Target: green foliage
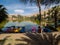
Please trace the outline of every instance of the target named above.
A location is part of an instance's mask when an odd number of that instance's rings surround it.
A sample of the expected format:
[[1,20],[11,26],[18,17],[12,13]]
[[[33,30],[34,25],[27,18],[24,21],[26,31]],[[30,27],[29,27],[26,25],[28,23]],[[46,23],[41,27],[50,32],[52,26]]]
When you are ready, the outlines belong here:
[[53,26],[54,24],[56,29],[59,24],[58,23],[60,19],[59,16],[60,18],[60,6],[54,6],[56,7],[51,7],[53,8],[49,9],[47,13],[49,15],[45,18],[48,18],[48,24],[52,24],[53,22]]
[[35,20],[36,23],[39,24],[40,24],[39,20]]
[[60,0],[20,0],[20,2],[27,4],[25,3],[36,4],[39,9],[39,13],[38,20],[41,21],[42,21],[41,18],[42,20],[41,13],[41,5],[45,5],[46,7],[50,7],[50,5],[57,4],[59,4],[60,2]]
[[0,5],[0,23],[6,20],[6,18],[8,18],[7,14],[6,9],[3,5]]
[[0,28],[3,28],[4,26],[8,21],[6,20],[0,23]]
[[53,18],[55,23],[54,22],[55,25],[55,29],[57,27],[58,23],[57,23],[60,18],[58,18],[60,14],[60,6],[57,6],[53,7],[51,11],[52,15]]

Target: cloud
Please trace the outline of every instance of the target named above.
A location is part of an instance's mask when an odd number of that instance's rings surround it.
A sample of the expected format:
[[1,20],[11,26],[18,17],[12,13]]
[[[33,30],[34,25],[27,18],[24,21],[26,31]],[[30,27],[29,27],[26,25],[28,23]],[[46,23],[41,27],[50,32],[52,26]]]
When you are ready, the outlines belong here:
[[19,9],[15,10],[14,11],[14,12],[19,13],[24,13],[24,10],[21,9],[17,10]]
[[35,5],[34,7],[30,6],[32,7],[27,7],[25,8],[32,9],[37,9],[37,7]]

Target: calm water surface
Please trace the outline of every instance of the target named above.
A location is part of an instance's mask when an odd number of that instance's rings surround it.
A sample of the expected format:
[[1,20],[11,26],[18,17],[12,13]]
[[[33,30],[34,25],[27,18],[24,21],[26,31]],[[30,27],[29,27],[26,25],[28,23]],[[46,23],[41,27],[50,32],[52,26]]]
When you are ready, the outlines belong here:
[[37,24],[30,21],[25,21],[19,22],[15,21],[17,22],[10,22],[6,23],[3,29],[5,29],[5,27],[9,27],[13,26],[17,27],[17,26],[21,27],[25,27],[26,32],[27,31],[31,31],[33,26],[34,28],[35,26],[36,30],[38,29],[38,25]]

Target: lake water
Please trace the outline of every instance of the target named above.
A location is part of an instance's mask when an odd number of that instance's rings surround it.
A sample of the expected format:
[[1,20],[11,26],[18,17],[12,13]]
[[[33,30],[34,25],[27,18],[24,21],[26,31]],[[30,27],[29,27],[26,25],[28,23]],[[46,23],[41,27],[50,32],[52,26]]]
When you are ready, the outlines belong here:
[[31,31],[33,26],[34,28],[35,26],[36,30],[38,29],[38,25],[37,24],[30,21],[25,21],[19,22],[15,21],[17,22],[10,22],[6,23],[4,27],[9,27],[13,26],[17,27],[17,26],[21,27],[25,27],[25,31]]

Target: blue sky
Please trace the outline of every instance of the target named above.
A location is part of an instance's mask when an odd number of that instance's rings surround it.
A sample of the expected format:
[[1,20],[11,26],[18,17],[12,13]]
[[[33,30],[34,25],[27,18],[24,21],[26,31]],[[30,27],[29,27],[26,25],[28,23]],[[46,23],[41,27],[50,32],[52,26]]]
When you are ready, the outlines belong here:
[[[20,0],[0,0],[0,4],[4,5],[7,9],[7,12],[10,14],[20,14],[24,16],[26,16],[27,14],[27,16],[31,14],[38,13],[38,7],[35,5],[28,5],[30,4],[26,5],[25,5],[20,2],[18,1]],[[42,6],[41,9],[44,10],[44,6]]]

